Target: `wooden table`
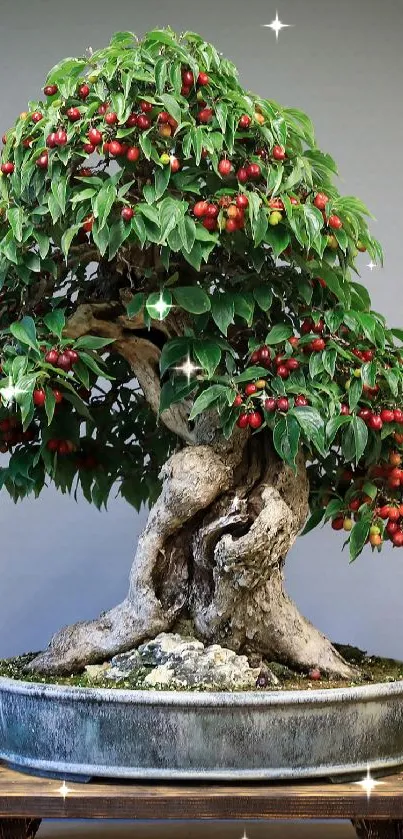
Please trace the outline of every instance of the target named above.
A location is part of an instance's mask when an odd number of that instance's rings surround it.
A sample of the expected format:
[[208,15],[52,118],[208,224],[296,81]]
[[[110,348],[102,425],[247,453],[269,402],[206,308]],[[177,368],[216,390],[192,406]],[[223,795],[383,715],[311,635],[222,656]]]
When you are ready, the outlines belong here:
[[302,782],[259,782],[234,784],[186,782],[181,783],[94,781],[87,784],[67,783],[68,794],[61,793],[61,782],[20,774],[0,765],[0,839],[26,839],[34,837],[43,818],[90,819],[100,818],[117,819],[179,819],[183,820],[202,819],[351,819],[359,839],[403,839],[403,773],[385,778],[372,791],[369,797],[358,783]]

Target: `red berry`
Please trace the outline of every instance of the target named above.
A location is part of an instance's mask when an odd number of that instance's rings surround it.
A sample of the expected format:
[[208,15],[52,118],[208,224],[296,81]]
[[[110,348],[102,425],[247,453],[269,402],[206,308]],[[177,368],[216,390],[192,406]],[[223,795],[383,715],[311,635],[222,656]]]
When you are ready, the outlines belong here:
[[68,352],[62,352],[58,357],[56,366],[61,369],[67,372],[71,369],[71,365],[72,367],[70,356],[66,353]]
[[245,388],[245,394],[247,395],[251,395],[257,392],[257,388],[255,384],[253,383],[248,383]]
[[207,211],[206,215],[210,217],[216,218],[219,214],[219,210],[218,206],[212,203],[208,203]]
[[332,529],[337,530],[342,530],[343,528],[344,522],[344,518],[341,516],[334,518],[331,523]]
[[69,121],[73,122],[77,121],[81,118],[81,114],[78,108],[74,107],[72,107],[68,109],[66,113],[69,120]]
[[287,397],[279,397],[277,400],[277,409],[283,412],[287,412],[289,408],[289,401]]
[[403,545],[403,532],[399,529],[397,532],[393,534],[392,539],[394,546],[398,547],[402,547]]
[[350,409],[348,405],[343,403],[342,403],[340,407],[340,414],[343,415],[350,415]]
[[287,379],[289,377],[290,373],[289,369],[284,365],[279,365],[276,372],[279,377],[283,379]]
[[247,413],[241,413],[237,420],[237,424],[239,428],[246,428],[249,424],[249,418]]
[[63,394],[57,389],[53,389],[53,395],[55,399],[56,404],[60,404],[63,400]]
[[306,406],[308,405],[308,401],[304,395],[298,395],[295,399],[294,403],[296,407],[301,407]]
[[57,362],[59,353],[55,349],[51,349],[53,350],[48,351],[45,356],[45,361],[51,365],[55,365]]
[[234,407],[239,407],[241,404],[242,406],[242,396],[239,394],[237,394],[234,399],[233,404]]
[[217,221],[214,217],[207,215],[203,220],[202,224],[207,230],[211,231],[215,231],[217,228]]
[[281,161],[285,159],[286,155],[284,147],[283,147],[279,145],[275,145],[273,148],[272,153],[273,157],[275,160],[279,160]]
[[398,408],[394,410],[394,421],[398,423],[399,424],[403,424],[403,411],[400,409]]
[[88,154],[92,154],[95,150],[95,146],[93,144],[89,143],[85,143],[83,146],[83,150]]
[[54,452],[58,451],[59,441],[56,439],[51,438],[47,442],[46,447],[49,451]]
[[389,535],[392,535],[398,531],[398,525],[396,521],[391,520],[387,523],[386,527],[386,531],[387,531]]
[[140,109],[143,113],[147,113],[151,111],[153,108],[153,104],[143,99],[140,103]]
[[45,391],[41,388],[37,389],[35,389],[33,393],[33,399],[34,405],[38,407],[42,407],[44,404],[46,400],[46,395]]
[[114,112],[107,112],[105,116],[105,121],[107,125],[111,126],[118,122],[118,117],[116,113]]
[[59,441],[57,450],[59,454],[63,456],[69,454],[72,450],[71,446],[70,441],[69,441],[61,440],[63,441]]
[[263,361],[266,360],[270,359],[270,350],[265,346],[264,346],[260,348],[259,353],[259,359]]
[[255,429],[260,428],[263,422],[263,420],[261,414],[257,411],[252,411],[248,416],[248,420],[249,426]]
[[369,362],[373,360],[374,356],[374,351],[372,350],[366,350],[362,352],[362,356],[364,361]]
[[90,92],[90,88],[87,84],[83,84],[79,87],[78,92],[78,94],[81,99],[86,99],[88,96]]
[[169,123],[169,117],[170,117],[169,113],[165,111],[162,111],[158,114],[157,121],[162,124],[166,124]]
[[181,165],[179,159],[173,155],[171,155],[170,160],[170,168],[173,173],[176,173],[181,167]]
[[382,419],[381,419],[380,415],[372,414],[369,419],[368,423],[370,427],[371,428],[378,431],[382,429],[383,425]]
[[299,342],[299,340],[297,336],[291,336],[288,340],[291,346],[295,347],[298,346]]
[[246,114],[245,114],[240,117],[238,124],[238,127],[242,130],[248,129],[251,123],[251,118]]
[[[261,167],[258,165],[260,164],[252,163],[248,165],[246,169],[247,177],[251,179],[256,180],[260,178],[261,174]],[[238,179],[239,181],[239,176]]]
[[221,160],[220,161],[218,165],[218,172],[224,177],[229,176],[232,171],[232,167],[233,169],[231,162],[227,159],[225,158]]
[[276,411],[277,405],[276,399],[272,397],[268,397],[264,403],[264,407],[265,409],[268,413],[272,413]]
[[45,86],[43,91],[46,96],[51,96],[55,95],[58,91],[58,86],[55,84],[50,84],[52,85],[47,85]]
[[128,149],[126,156],[127,158],[130,162],[135,162],[139,159],[140,155],[140,150],[138,147],[132,146]]
[[56,132],[55,137],[55,141],[56,145],[61,146],[62,146],[66,145],[67,141],[67,134],[65,130],[64,129],[60,129]]
[[328,221],[329,228],[330,227],[333,229],[339,229],[343,227],[343,224],[340,218],[336,215],[331,215]]
[[312,341],[310,345],[313,351],[320,351],[324,350],[326,345],[324,339],[322,338],[317,338]]
[[249,201],[248,197],[244,194],[238,194],[236,198],[236,206],[240,209],[244,209],[248,207]]
[[192,71],[190,70],[183,70],[182,73],[182,81],[184,85],[188,86],[192,86],[194,83],[194,76]]
[[394,411],[390,409],[383,409],[380,414],[381,420],[385,423],[389,423],[393,422],[395,418],[394,415]]
[[197,79],[197,83],[199,86],[203,86],[208,85],[210,81],[209,77],[206,73],[202,72],[201,71],[198,75]]
[[226,232],[231,233],[235,232],[238,228],[238,223],[236,219],[230,218],[226,220],[225,228]]
[[66,351],[65,349],[65,354],[69,356],[71,363],[74,364],[78,362],[79,360],[79,355],[77,351],[73,349],[67,349]]
[[140,130],[147,130],[151,125],[151,120],[144,114],[140,114],[137,118],[137,125]]
[[246,168],[242,167],[237,171],[236,176],[237,178],[240,183],[246,183],[248,179],[248,173]]
[[43,114],[37,111],[33,113],[31,118],[34,123],[36,124],[43,119]]
[[90,128],[88,132],[88,136],[89,140],[92,145],[97,146],[101,144],[103,138],[101,132],[97,129],[93,127],[91,128]]
[[48,154],[47,152],[43,152],[36,161],[37,168],[46,169],[48,168]]
[[251,355],[250,358],[250,362],[254,364],[259,361],[260,354],[259,351],[255,350]]
[[97,111],[99,115],[105,115],[107,111],[108,107],[108,104],[106,103],[101,103],[99,107],[98,106],[98,111]]
[[134,211],[132,207],[128,206],[124,206],[121,211],[121,215],[122,219],[126,222],[128,222],[132,219],[134,215]]
[[294,358],[290,358],[285,361],[285,366],[289,369],[287,370],[293,371],[299,369],[300,364],[299,364],[298,360]]
[[193,214],[194,214],[196,218],[200,218],[206,215],[207,214],[208,206],[208,201],[197,201],[193,208]]
[[92,230],[94,222],[94,217],[93,215],[89,215],[84,219],[82,227],[85,232],[89,232]]
[[15,167],[13,163],[9,161],[1,165],[1,170],[3,174],[8,175],[12,174],[14,171]]
[[138,115],[135,113],[131,113],[125,123],[127,127],[133,127],[137,125],[137,123]]
[[329,199],[327,195],[323,193],[318,193],[315,197],[313,204],[321,211],[325,210],[327,202],[329,201]]

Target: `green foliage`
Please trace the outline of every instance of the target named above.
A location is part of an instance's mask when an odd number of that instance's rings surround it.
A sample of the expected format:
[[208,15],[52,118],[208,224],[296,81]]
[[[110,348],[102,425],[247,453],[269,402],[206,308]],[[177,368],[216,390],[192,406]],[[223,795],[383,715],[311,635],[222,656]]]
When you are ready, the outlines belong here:
[[[337,167],[331,156],[317,147],[312,123],[303,112],[257,96],[241,87],[235,67],[196,33],[175,34],[170,28],[148,32],[141,40],[129,32],[117,33],[108,46],[85,58],[67,58],[51,70],[45,84],[57,86],[54,94],[32,102],[4,138],[0,184],[0,341],[2,373],[0,380],[0,449],[10,457],[0,479],[14,499],[40,490],[49,476],[63,492],[76,490],[77,477],[86,498],[101,507],[116,481],[123,496],[136,506],[156,498],[158,469],[176,441],[160,421],[166,409],[186,400],[191,428],[203,411],[217,410],[225,436],[254,415],[253,433],[263,433],[292,470],[301,447],[309,461],[312,515],[306,529],[347,515],[351,498],[363,497],[350,538],[352,559],[360,552],[380,504],[399,502],[400,486],[386,464],[403,442],[398,414],[382,422],[379,412],[398,410],[403,403],[401,353],[403,330],[388,328],[382,316],[372,310],[368,292],[357,280],[356,252],[366,250],[370,258],[382,263],[382,249],[367,227],[369,211],[358,198],[340,195],[335,182]],[[161,392],[159,418],[153,418],[140,392],[131,387],[127,366],[97,334],[69,340],[67,325],[79,304],[110,303],[113,319],[132,320],[133,329],[159,333]],[[79,353],[69,368],[45,360],[50,349]],[[106,393],[97,392],[101,378],[109,382]],[[339,481],[348,464],[349,481]]]

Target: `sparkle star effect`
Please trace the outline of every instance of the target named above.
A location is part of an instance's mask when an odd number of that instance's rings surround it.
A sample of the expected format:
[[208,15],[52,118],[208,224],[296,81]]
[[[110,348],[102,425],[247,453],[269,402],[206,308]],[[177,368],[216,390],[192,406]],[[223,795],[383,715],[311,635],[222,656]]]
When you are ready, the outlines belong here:
[[371,259],[370,263],[368,263],[366,267],[372,272],[377,266],[376,267],[376,263],[374,263]]
[[382,781],[378,781],[371,777],[369,765],[367,767],[367,774],[364,779],[355,783],[360,786],[365,790],[367,795],[367,799],[369,799],[372,791],[376,786],[383,783]]
[[71,792],[70,788],[67,786],[65,781],[63,781],[63,782],[59,789],[58,790],[59,794],[64,798]]
[[263,24],[262,26],[266,28],[271,28],[275,33],[276,37],[276,41],[278,41],[279,33],[283,28],[287,28],[293,26],[292,24],[285,24],[280,21],[278,15],[278,11],[276,11],[276,18],[269,24]]
[[11,377],[9,377],[9,382],[7,386],[0,389],[0,395],[4,402],[8,405],[14,400],[16,396],[24,392],[22,389],[14,385],[12,381]]
[[179,366],[175,368],[175,370],[184,374],[189,382],[191,377],[195,374],[196,371],[201,370],[201,368],[193,363],[189,356],[187,356],[186,360]]
[[162,294],[160,294],[159,298],[155,304],[153,304],[149,307],[155,310],[158,315],[159,320],[163,320],[166,316],[172,307],[172,304],[166,302],[164,299]]

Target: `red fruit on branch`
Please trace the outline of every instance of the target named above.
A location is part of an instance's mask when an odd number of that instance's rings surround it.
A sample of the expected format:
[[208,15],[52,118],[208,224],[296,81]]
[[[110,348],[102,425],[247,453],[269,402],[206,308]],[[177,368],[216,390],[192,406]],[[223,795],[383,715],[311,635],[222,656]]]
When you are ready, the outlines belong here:
[[83,146],[83,151],[87,153],[87,154],[91,154],[94,153],[95,149],[95,147],[93,144],[89,143],[85,143]]
[[140,110],[144,113],[148,113],[153,109],[153,105],[152,103],[145,100],[140,101]]
[[207,230],[211,231],[215,231],[217,228],[217,221],[214,217],[207,215],[203,220],[202,224]]
[[45,390],[41,389],[43,388],[38,388],[33,391],[33,399],[34,405],[38,407],[42,407],[45,403],[46,399],[46,395]]
[[285,366],[291,371],[295,371],[295,370],[299,369],[300,365],[298,360],[294,358],[290,358],[285,362]]
[[57,350],[53,349],[48,351],[45,355],[45,361],[51,365],[55,365],[57,362],[58,356],[59,354]]
[[38,168],[43,169],[47,169],[48,167],[48,154],[47,152],[43,152],[37,159],[35,163]]
[[58,451],[59,442],[56,438],[52,438],[47,441],[46,447],[49,451],[54,452]]
[[350,415],[350,410],[348,405],[344,403],[342,403],[340,407],[340,414],[343,415]]
[[[247,177],[250,179],[256,180],[260,178],[261,174],[261,167],[256,163],[250,163],[246,168]],[[239,181],[239,177],[238,175],[238,179]]]
[[127,159],[131,162],[137,162],[140,156],[140,150],[138,147],[132,146],[128,148],[126,155]]
[[32,121],[36,124],[42,120],[43,119],[43,115],[41,112],[37,111],[35,111],[32,115],[31,117]]
[[247,413],[241,413],[237,420],[237,423],[236,423],[239,428],[245,429],[249,424],[249,418]]
[[58,129],[58,130],[55,134],[55,144],[59,146],[63,146],[67,144],[67,134],[65,130],[63,129]]
[[282,161],[285,159],[286,155],[284,147],[279,145],[275,145],[272,151],[272,155],[275,160]]
[[221,160],[220,161],[218,165],[218,171],[221,176],[225,177],[229,176],[232,171],[233,168],[231,162],[227,159],[225,158]]
[[342,530],[344,526],[344,519],[342,516],[338,516],[332,520],[331,525],[332,529],[336,530],[337,531]]
[[227,233],[231,233],[235,232],[238,228],[238,223],[236,219],[229,218],[226,222],[225,227],[225,229]]
[[122,219],[126,222],[130,222],[134,215],[134,211],[132,207],[128,206],[124,206],[126,207],[123,207],[120,214]]
[[340,229],[344,226],[340,218],[336,215],[333,215],[329,217],[328,222],[329,227],[333,229]]
[[85,232],[89,232],[92,230],[94,222],[94,217],[93,215],[89,215],[84,219],[82,227]]
[[105,101],[105,103],[101,103],[98,108],[97,113],[102,116],[105,115],[108,109],[108,105]]
[[182,80],[183,84],[190,87],[194,84],[194,76],[192,71],[188,69],[182,71]]
[[78,121],[81,117],[81,113],[79,109],[76,107],[70,107],[66,112],[67,118],[68,116],[69,121],[74,122]]
[[240,117],[238,124],[238,126],[241,130],[245,130],[248,129],[251,123],[251,118],[246,114],[245,114]]
[[205,86],[209,84],[210,80],[209,75],[203,72],[199,72],[197,79],[197,84],[200,86]]
[[315,207],[322,211],[326,209],[326,204],[328,203],[329,199],[327,195],[323,193],[317,193],[313,202]]
[[143,131],[147,130],[151,125],[151,121],[149,117],[148,117],[144,114],[140,114],[137,118],[137,125],[140,130]]
[[287,412],[289,408],[289,401],[287,397],[279,397],[277,400],[277,409],[282,412]]
[[103,137],[100,131],[93,127],[89,129],[88,134],[89,141],[92,145],[97,146],[101,144],[102,142]]
[[52,84],[50,85],[46,85],[43,90],[45,96],[52,96],[56,94],[58,92],[58,88],[57,84]]
[[239,394],[237,394],[234,399],[233,404],[234,407],[238,407],[242,405],[243,399],[242,401],[242,396]]
[[239,209],[243,209],[247,208],[249,204],[249,200],[247,196],[242,193],[236,196],[236,205]]
[[122,145],[119,141],[115,140],[112,140],[109,145],[109,153],[114,157],[120,156],[123,152]]
[[279,377],[283,379],[287,379],[289,377],[290,373],[289,369],[284,365],[279,365],[276,372]]
[[201,218],[207,214],[208,206],[208,202],[203,200],[196,202],[196,203],[193,208],[193,214],[194,214],[196,218]]
[[216,218],[219,214],[219,210],[218,206],[212,203],[208,203],[206,215],[210,217]]
[[73,349],[68,349],[64,351],[69,357],[72,365],[79,361],[79,355],[77,351]]
[[257,388],[255,384],[253,383],[248,383],[245,388],[245,394],[247,395],[251,395],[256,393],[257,392]]
[[317,338],[312,341],[310,345],[313,351],[317,352],[321,351],[325,349],[326,344],[323,338]]
[[15,168],[14,164],[10,161],[7,161],[1,165],[1,172],[6,175],[9,175],[13,173]]
[[258,411],[254,411],[248,414],[248,423],[251,428],[256,429],[262,426],[263,420],[261,415]]
[[240,168],[239,168],[236,174],[237,180],[241,183],[246,183],[248,180],[248,173],[246,169],[247,168],[242,167]]
[[380,415],[374,414],[372,414],[369,418],[368,423],[370,427],[374,430],[378,431],[382,429],[383,425],[382,419],[381,419]]
[[399,424],[403,424],[403,411],[400,409],[394,409],[394,421]]
[[53,389],[53,395],[55,399],[56,404],[60,404],[63,400],[63,394],[57,389]]
[[111,126],[117,123],[118,121],[118,117],[116,113],[114,112],[107,112],[105,116],[105,121],[107,125]]
[[170,168],[173,173],[175,173],[179,171],[181,167],[181,164],[179,160],[176,156],[172,155],[170,157]]
[[269,397],[265,400],[264,404],[264,408],[268,413],[272,413],[276,411],[277,406],[277,402],[275,398],[273,397]]
[[212,109],[208,108],[202,108],[198,113],[198,121],[203,124],[206,124],[210,122],[213,116],[213,112]]
[[386,530],[389,535],[392,535],[397,532],[399,528],[397,522],[392,520],[389,520],[386,526]]
[[87,84],[83,84],[79,87],[78,92],[79,99],[80,98],[84,100],[87,98],[90,93],[90,88]]
[[402,547],[403,545],[403,531],[399,530],[393,534],[392,539],[393,545],[396,547]]
[[58,357],[56,366],[61,369],[67,372],[70,370],[72,365],[70,357],[67,353],[68,352],[62,352]]

